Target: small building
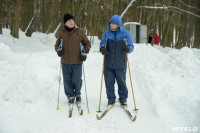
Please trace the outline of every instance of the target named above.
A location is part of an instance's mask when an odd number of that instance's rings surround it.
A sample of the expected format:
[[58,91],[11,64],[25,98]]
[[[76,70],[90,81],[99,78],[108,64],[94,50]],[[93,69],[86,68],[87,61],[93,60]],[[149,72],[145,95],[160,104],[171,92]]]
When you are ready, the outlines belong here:
[[123,28],[129,31],[131,35],[133,42],[134,43],[147,43],[147,25],[141,25],[140,23],[134,22],[127,22],[123,24]]

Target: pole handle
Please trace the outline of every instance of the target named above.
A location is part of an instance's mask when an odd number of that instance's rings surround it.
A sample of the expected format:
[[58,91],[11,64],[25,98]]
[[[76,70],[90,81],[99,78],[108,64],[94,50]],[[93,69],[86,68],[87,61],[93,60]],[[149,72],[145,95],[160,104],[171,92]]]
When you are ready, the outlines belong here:
[[61,48],[63,48],[63,39],[61,39]]

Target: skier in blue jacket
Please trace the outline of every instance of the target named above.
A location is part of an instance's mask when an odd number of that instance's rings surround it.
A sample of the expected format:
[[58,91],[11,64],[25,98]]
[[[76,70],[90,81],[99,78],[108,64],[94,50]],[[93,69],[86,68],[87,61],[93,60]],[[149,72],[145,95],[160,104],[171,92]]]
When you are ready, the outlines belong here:
[[[126,84],[126,79],[127,59],[126,54],[132,52],[134,48],[134,47],[130,33],[127,30],[123,29],[121,20],[120,16],[116,15],[113,15],[109,21],[109,27],[104,33],[100,43],[100,51],[104,56],[105,54],[104,70],[104,74],[105,80],[106,90],[108,101],[108,105],[110,105],[114,104],[116,99],[115,92],[114,83],[115,85],[115,79],[116,79],[118,86],[118,92],[119,96],[120,104],[124,106],[127,106],[128,91]],[[127,46],[124,40],[126,40],[128,45]]]

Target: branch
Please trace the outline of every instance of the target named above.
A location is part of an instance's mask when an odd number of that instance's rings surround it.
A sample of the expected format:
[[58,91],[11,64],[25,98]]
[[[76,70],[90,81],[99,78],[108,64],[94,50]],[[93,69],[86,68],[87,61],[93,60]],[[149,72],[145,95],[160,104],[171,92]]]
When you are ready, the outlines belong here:
[[61,26],[61,22],[60,22],[57,27],[53,33],[55,35],[60,27]]
[[137,1],[136,0],[132,0],[123,12],[120,17],[121,17],[121,20],[125,14],[130,7],[131,7],[133,2]]
[[172,8],[172,9],[176,9],[183,12],[190,14],[199,18],[200,18],[200,16],[191,12],[178,8],[179,7],[169,6],[158,7],[152,6],[140,6],[137,8],[142,8],[155,9],[161,9],[166,10]]
[[25,33],[26,33],[30,26],[34,18],[34,16],[33,16],[30,22],[25,31]]
[[200,11],[197,7],[189,6],[185,4],[182,0],[179,0],[179,2],[180,2],[184,5],[190,8],[196,9],[196,10]]

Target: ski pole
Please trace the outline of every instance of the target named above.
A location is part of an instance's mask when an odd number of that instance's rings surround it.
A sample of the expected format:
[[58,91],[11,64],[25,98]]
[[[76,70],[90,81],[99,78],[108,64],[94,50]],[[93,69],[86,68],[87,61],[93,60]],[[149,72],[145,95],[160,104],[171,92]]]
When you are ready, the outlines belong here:
[[104,54],[103,60],[102,73],[101,84],[100,95],[99,106],[99,110],[96,112],[101,112],[100,108],[101,104],[101,100],[102,88],[103,77],[104,67],[105,56]]
[[[135,110],[137,115],[137,110],[139,109],[136,108],[136,104],[134,94],[133,88],[131,75],[129,62],[128,55],[128,53],[126,53],[127,58],[127,62],[128,66],[130,79],[132,91],[133,99],[135,108],[134,112]],[[126,45],[128,45],[127,42],[127,41],[128,40],[124,39]],[[135,114],[134,120],[136,120],[136,116]]]
[[60,63],[60,68],[58,80],[59,80],[59,82],[58,95],[57,106],[57,110],[61,109],[59,107],[59,96],[60,90],[61,78],[61,65]]
[[[61,109],[59,107],[59,95],[60,91],[61,77],[61,66],[62,66],[60,62],[60,66],[59,77],[58,78],[59,82],[58,95],[57,106],[57,110]],[[63,46],[63,39],[61,39],[61,49]]]
[[88,114],[90,114],[88,103],[87,92],[86,85],[85,74],[84,69],[84,65],[83,63],[83,68],[84,80],[85,88],[86,98],[87,104]]
[[[102,88],[103,77],[104,67],[105,56],[104,54],[103,59],[102,72],[101,84],[100,95],[99,106],[99,110],[96,112],[101,112],[100,108],[101,104],[101,100]],[[107,42],[107,37],[104,45],[105,45],[105,49],[106,48]]]
[[132,91],[134,103],[136,113],[138,109],[136,109],[136,105],[135,100],[133,88],[131,75],[129,63],[128,54],[126,54],[127,58],[127,60],[129,72],[130,79]]

